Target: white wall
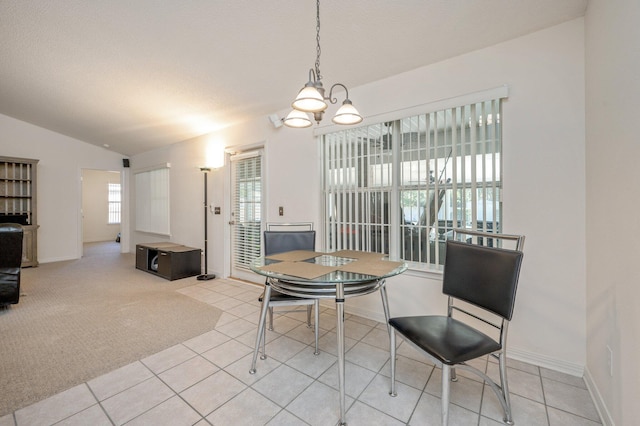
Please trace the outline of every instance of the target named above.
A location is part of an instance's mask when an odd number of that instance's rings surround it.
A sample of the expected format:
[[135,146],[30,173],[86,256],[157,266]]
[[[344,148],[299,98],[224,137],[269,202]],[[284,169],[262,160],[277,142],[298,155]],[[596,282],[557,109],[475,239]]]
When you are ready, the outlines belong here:
[[[503,107],[504,232],[526,234],[525,255],[516,310],[510,333],[511,354],[556,369],[580,375],[586,361],[585,286],[584,93],[584,46],[583,19],[578,19],[549,29],[352,90],[351,98],[366,116],[503,85],[509,85],[510,95]],[[424,309],[423,302],[429,310],[444,309],[443,298],[437,297],[439,282],[404,276],[389,284],[392,311],[410,315]],[[376,309],[380,302],[372,295],[363,309]],[[362,302],[354,300],[353,306]]]
[[115,241],[118,233],[120,232],[120,224],[108,224],[109,210],[109,184],[120,184],[121,180],[119,172],[86,169],[82,171],[82,228],[83,242]]
[[[391,99],[391,108],[417,104],[507,84],[510,88],[510,97],[503,105],[504,221],[504,232],[526,234],[525,261],[521,278],[516,315],[511,328],[510,343],[512,354],[527,357],[536,356],[538,363],[577,374],[585,362],[585,342],[584,188],[584,130],[583,20],[576,20],[553,28],[395,77],[367,88],[371,97],[363,99],[359,91],[354,90],[353,98],[363,105],[369,105],[379,99]],[[415,303],[397,302],[399,312],[408,313],[418,312],[420,300],[428,300],[433,296],[431,287],[427,293],[421,280],[403,280],[399,284],[391,283],[389,291],[393,298],[393,285],[402,289],[396,297],[406,298],[410,293]],[[443,309],[442,298],[436,298],[436,302]]]
[[[203,248],[204,242],[204,230],[203,207],[204,187],[203,174],[199,169],[206,163],[205,154],[206,148],[205,144],[195,140],[180,143],[131,158],[131,180],[135,180],[134,176],[138,171],[161,165],[169,164],[170,188],[170,225],[171,235],[166,236],[136,231],[135,214],[131,214],[131,224],[132,236],[130,249],[134,249],[135,244],[147,242],[169,241],[197,248]],[[131,199],[135,200],[135,187],[131,187]],[[208,195],[211,200],[211,177],[208,183],[210,190]],[[131,203],[133,210],[136,203]]]
[[[618,0],[614,1],[590,1],[586,17],[586,108],[587,220],[587,332],[588,373],[602,400],[601,410],[610,424],[625,425],[637,424],[640,417],[640,367],[638,361],[640,353],[640,271],[637,266],[640,255],[640,224],[637,215],[640,210],[640,198],[638,193],[640,146],[637,125],[640,108],[640,25],[640,3],[636,0]],[[610,376],[607,346],[612,350],[613,374]]]
[[37,188],[38,208],[38,260],[42,263],[79,258],[82,252],[80,211],[81,205],[81,186],[80,177],[82,168],[106,170],[122,170],[122,155],[77,140],[0,114],[0,151],[3,155],[8,156],[39,159]]
[[[351,98],[365,117],[504,85],[510,86],[510,95],[503,108],[504,201],[505,232],[526,234],[527,239],[516,313],[510,335],[512,355],[580,376],[586,361],[585,277],[584,104],[584,21],[579,19],[543,31],[364,86],[350,89]],[[317,147],[311,130],[274,129],[266,118],[236,126],[210,136],[239,150],[243,145],[266,144],[266,221],[314,221],[320,229],[320,194]],[[198,243],[202,225],[201,200],[202,183],[197,168],[203,162],[207,138],[200,138],[132,158],[133,168],[160,162],[172,162],[172,169],[182,163],[181,183],[175,187],[172,173],[172,205],[189,219],[181,218],[178,225],[172,220],[173,237],[184,243]],[[444,311],[439,276],[407,273],[388,282],[392,314]],[[223,215],[210,217],[210,269],[221,275],[228,274],[228,221],[228,194],[229,166],[212,173],[210,187],[211,204],[223,206]],[[378,319],[383,318],[378,295],[349,299],[347,310]],[[277,217],[277,206],[285,207],[285,217]]]
[[[319,207],[317,151],[310,128],[299,132],[275,130],[266,118],[247,126],[240,126],[229,131],[193,139],[161,149],[131,157],[131,173],[160,164],[170,163],[171,236],[162,236],[133,231],[131,250],[139,242],[171,241],[198,248],[204,248],[203,174],[199,169],[206,164],[206,151],[210,144],[223,143],[232,150],[235,146],[237,151],[265,146],[265,168],[268,176],[267,199],[264,213],[266,221],[290,222],[311,221],[319,224]],[[208,204],[221,207],[221,215],[215,215],[208,211],[209,236],[208,241],[209,272],[224,275],[229,275],[229,224],[230,216],[228,187],[230,176],[230,165],[223,168],[211,171],[208,176]],[[278,206],[284,206],[284,216],[278,216]],[[130,229],[135,230],[135,222]]]

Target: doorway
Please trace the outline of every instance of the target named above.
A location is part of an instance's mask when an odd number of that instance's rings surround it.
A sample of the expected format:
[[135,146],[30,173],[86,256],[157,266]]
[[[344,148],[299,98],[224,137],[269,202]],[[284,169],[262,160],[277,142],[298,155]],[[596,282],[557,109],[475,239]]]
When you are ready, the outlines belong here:
[[121,172],[89,169],[82,169],[81,180],[82,184],[81,239],[82,244],[108,241],[119,242],[121,233],[122,203]]
[[256,275],[250,271],[249,267],[252,260],[261,255],[261,247],[263,223],[264,181],[263,149],[236,154],[231,157],[231,217],[229,223],[231,230],[230,246],[231,260],[231,276],[243,280],[257,282]]

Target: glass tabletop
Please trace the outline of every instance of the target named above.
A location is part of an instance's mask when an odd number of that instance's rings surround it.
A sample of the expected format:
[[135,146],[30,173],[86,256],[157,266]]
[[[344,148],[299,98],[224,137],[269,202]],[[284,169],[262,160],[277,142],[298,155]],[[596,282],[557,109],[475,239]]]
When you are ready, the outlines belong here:
[[[382,253],[377,260],[371,255],[358,258],[344,256],[344,250],[340,256],[318,252],[310,254],[310,258],[293,262],[284,260],[274,259],[262,256],[253,260],[250,267],[253,272],[268,277],[291,282],[308,283],[323,283],[327,284],[340,283],[354,283],[382,279],[403,273],[409,267],[405,261],[390,261],[382,258]],[[355,257],[359,253],[367,254],[363,252],[353,252]]]

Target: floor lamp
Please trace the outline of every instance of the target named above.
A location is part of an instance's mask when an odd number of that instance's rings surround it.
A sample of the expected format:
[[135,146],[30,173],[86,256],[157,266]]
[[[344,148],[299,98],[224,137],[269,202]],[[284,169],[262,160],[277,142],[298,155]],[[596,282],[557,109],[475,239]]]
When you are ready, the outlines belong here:
[[197,276],[197,280],[210,280],[215,278],[215,274],[207,274],[208,262],[208,241],[207,218],[208,212],[207,189],[207,173],[212,169],[204,167],[199,169],[204,172],[204,274]]

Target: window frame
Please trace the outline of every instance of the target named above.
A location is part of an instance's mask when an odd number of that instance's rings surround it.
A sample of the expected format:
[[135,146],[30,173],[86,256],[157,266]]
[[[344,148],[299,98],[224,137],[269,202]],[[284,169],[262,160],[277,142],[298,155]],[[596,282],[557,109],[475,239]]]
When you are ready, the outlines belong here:
[[[444,217],[436,201],[433,227],[427,224],[420,232],[426,232],[425,242],[432,230],[436,232],[436,243],[441,247],[451,229],[459,226],[474,229],[489,228],[487,224],[479,226],[479,211],[477,207],[479,199],[483,221],[490,216],[498,233],[503,225],[502,210],[502,100],[508,97],[508,87],[503,87],[462,96],[365,119],[362,126],[345,130],[330,126],[315,133],[319,138],[322,179],[322,220],[324,231],[325,250],[351,249],[384,252],[394,259],[403,259],[409,262],[412,269],[441,271],[444,258],[443,248],[436,247],[435,254],[415,258],[407,256],[405,215],[401,211],[403,194],[410,190],[421,191],[429,198],[429,190],[433,189],[433,200],[443,190],[445,197],[454,198],[456,206],[446,203],[451,210]],[[431,186],[423,181],[412,184],[401,181],[404,167],[411,167],[404,157],[408,154],[401,149],[404,121],[418,117],[456,111],[461,108],[471,108],[467,115],[461,116],[459,120],[469,119],[466,135],[464,126],[456,125],[456,116],[447,128],[463,133],[452,138],[449,156],[456,160],[443,166],[436,164],[444,159],[443,155],[426,155],[422,162],[431,160],[436,165],[426,168],[442,172],[448,167],[445,175],[451,178],[449,182],[436,178]],[[373,154],[389,156],[390,163],[379,162],[379,176],[376,180],[362,174],[370,175],[370,162],[365,162],[363,153],[370,148],[364,148],[371,140],[360,136],[364,145],[358,145],[358,135],[387,123],[389,152]],[[374,206],[382,211],[382,220],[362,220],[355,216],[370,215],[368,197],[388,198],[386,207]],[[447,148],[434,141],[424,148],[430,151]],[[382,236],[382,241],[373,241],[372,228]],[[489,215],[486,207],[487,193],[492,195]],[[384,139],[381,132],[371,131],[377,134],[379,144]],[[470,220],[460,220],[460,209]],[[456,146],[460,151],[460,145],[469,151],[455,152]],[[467,163],[476,164],[480,160],[480,165],[469,168]],[[331,165],[342,161],[341,168]],[[485,147],[488,142],[494,144],[490,149]],[[474,176],[479,170],[483,173],[480,177]],[[343,228],[347,228],[349,236],[345,236]],[[486,120],[489,114],[497,119]],[[358,171],[358,164],[367,164]],[[482,105],[482,110],[476,111],[477,105]],[[487,166],[487,155],[492,163]],[[495,133],[488,137],[489,129]],[[486,110],[487,102],[492,108]],[[475,152],[480,147],[485,151]]]
[[121,224],[121,214],[122,198],[121,183],[111,183],[107,183],[108,203],[108,213],[107,224],[112,225]]

